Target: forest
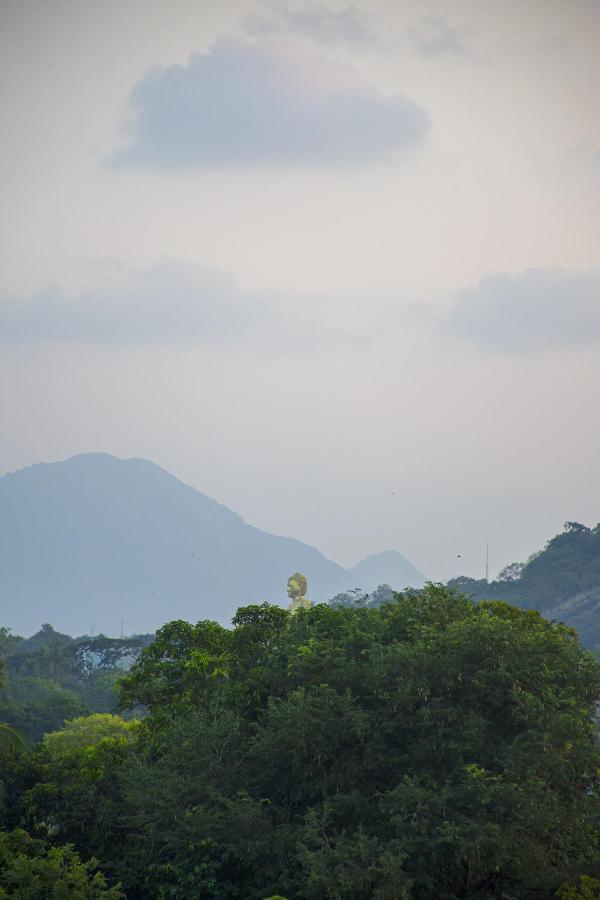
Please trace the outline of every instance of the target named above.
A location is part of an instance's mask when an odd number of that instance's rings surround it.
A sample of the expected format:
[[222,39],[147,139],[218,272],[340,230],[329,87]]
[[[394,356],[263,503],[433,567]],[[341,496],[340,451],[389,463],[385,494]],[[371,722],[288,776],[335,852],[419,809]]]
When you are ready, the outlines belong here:
[[114,712],[118,702],[116,684],[119,677],[137,656],[142,648],[151,642],[153,635],[136,635],[125,638],[111,638],[103,635],[74,638],[56,631],[46,622],[38,633],[27,639],[13,634],[6,628],[0,626],[0,659],[4,659],[5,675],[4,684],[0,686],[0,721],[8,722],[33,743],[38,742],[44,734],[60,728],[65,720],[95,712]]
[[[546,620],[538,612],[495,601],[476,602],[457,590],[429,583],[424,589],[394,594],[379,606],[319,605],[293,615],[269,604],[240,608],[230,630],[210,621],[168,623],[155,635],[101,645],[62,639],[46,627],[26,653],[15,653],[20,641],[3,631],[4,664],[0,738],[2,805],[0,816],[0,897],[36,898],[315,898],[564,898],[600,897],[599,794],[600,751],[596,713],[600,695],[600,666],[570,627]],[[27,677],[48,682],[48,714],[28,708]],[[37,660],[39,675],[22,675]]]
[[584,645],[600,652],[600,523],[591,528],[577,522],[571,521],[565,523],[563,531],[547,541],[542,549],[534,553],[523,563],[515,562],[505,566],[493,582],[464,577],[452,580],[449,585],[478,599],[499,599],[531,609],[538,609],[547,617],[564,621],[576,628]]

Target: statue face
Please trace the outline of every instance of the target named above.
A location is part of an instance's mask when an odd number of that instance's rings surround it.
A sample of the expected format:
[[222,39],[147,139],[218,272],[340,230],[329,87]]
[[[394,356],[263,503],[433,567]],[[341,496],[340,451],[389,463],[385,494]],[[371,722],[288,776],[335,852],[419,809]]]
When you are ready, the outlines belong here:
[[288,581],[287,592],[289,597],[293,599],[302,596],[302,590],[300,585],[298,581],[294,578],[290,577]]

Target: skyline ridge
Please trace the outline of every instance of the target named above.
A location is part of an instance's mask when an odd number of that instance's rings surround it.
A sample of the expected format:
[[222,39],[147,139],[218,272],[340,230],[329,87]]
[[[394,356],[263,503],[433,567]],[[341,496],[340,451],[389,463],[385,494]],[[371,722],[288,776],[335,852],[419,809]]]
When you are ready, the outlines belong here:
[[[55,627],[85,633],[91,625],[110,634],[123,617],[137,632],[151,631],[168,618],[212,618],[226,625],[240,605],[265,601],[287,605],[285,586],[290,572],[301,571],[309,578],[309,598],[321,603],[342,591],[355,587],[371,590],[386,579],[365,577],[359,582],[355,573],[323,555],[316,547],[292,537],[272,534],[248,523],[239,514],[144,458],[121,459],[111,454],[90,452],[53,463],[39,463],[0,477],[0,565],[4,573],[0,590],[4,623],[20,632],[34,630],[46,620],[42,611],[47,604],[57,610]],[[394,584],[398,588],[421,585],[425,578],[398,552],[394,560],[396,573],[406,572],[406,583]]]

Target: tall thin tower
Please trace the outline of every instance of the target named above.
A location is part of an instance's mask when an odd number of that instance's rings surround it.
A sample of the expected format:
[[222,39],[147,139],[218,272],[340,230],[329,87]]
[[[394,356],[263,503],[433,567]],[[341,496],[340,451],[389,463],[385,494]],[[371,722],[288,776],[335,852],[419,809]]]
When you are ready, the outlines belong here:
[[489,583],[489,542],[486,542],[486,554],[485,575],[485,579],[486,583]]

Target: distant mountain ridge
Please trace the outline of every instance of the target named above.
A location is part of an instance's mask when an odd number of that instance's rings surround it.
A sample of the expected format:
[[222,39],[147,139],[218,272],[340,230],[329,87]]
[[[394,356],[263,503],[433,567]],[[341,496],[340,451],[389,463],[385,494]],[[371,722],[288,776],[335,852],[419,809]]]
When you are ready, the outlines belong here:
[[33,633],[47,620],[68,633],[104,632],[117,635],[122,619],[128,631],[151,632],[168,620],[180,618],[196,621],[206,617],[227,624],[240,605],[265,601],[285,604],[287,576],[298,569],[309,579],[309,597],[320,602],[357,584],[356,568],[350,572],[321,554],[317,549],[292,538],[275,536],[249,525],[236,513],[189,486],[151,462],[141,459],[122,460],[108,454],[88,453],[57,463],[41,463],[0,478],[0,623],[19,633]]
[[369,593],[382,584],[387,584],[398,589],[402,589],[409,586],[415,588],[422,587],[427,579],[414,567],[412,563],[395,550],[388,550],[369,556],[349,570],[356,580],[356,585],[361,587]]
[[544,549],[534,554],[524,563],[514,563],[506,567],[494,582],[463,577],[453,579],[448,585],[468,593],[476,599],[504,600],[518,606],[539,610],[545,617],[563,622],[576,628],[584,646],[600,650],[600,523],[591,529],[577,522],[567,522],[562,532],[547,542]]

